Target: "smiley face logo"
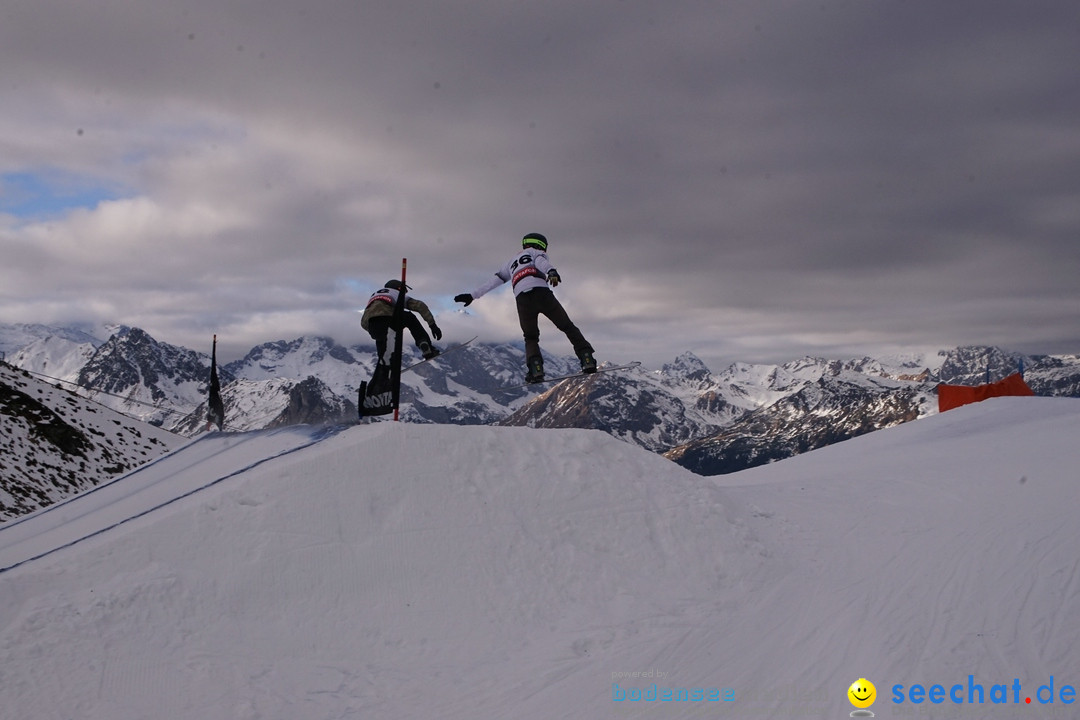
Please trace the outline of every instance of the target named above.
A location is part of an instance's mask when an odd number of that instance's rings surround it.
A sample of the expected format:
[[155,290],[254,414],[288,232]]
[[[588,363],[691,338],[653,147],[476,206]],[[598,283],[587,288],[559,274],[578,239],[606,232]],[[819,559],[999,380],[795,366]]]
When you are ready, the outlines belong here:
[[849,687],[848,692],[848,697],[853,706],[861,709],[870,707],[874,702],[876,698],[876,688],[872,683],[864,678],[860,678]]

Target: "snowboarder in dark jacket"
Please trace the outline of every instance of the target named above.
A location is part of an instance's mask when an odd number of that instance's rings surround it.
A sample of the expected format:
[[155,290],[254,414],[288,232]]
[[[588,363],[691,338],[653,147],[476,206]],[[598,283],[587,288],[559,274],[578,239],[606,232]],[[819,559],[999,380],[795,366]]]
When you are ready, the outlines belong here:
[[376,343],[379,361],[389,365],[389,359],[386,355],[388,330],[392,328],[399,332],[404,328],[408,328],[416,344],[422,352],[425,359],[431,359],[441,353],[433,344],[430,337],[418,318],[411,311],[418,312],[428,325],[436,340],[441,340],[442,333],[427,305],[422,301],[406,296],[405,309],[400,325],[394,325],[394,310],[400,293],[412,289],[402,285],[401,280],[393,279],[387,281],[384,286],[371,295],[361,319],[362,328],[367,330]]
[[526,383],[538,382],[544,379],[543,357],[540,349],[538,317],[543,314],[571,341],[584,373],[596,372],[597,366],[592,347],[569,317],[565,310],[548,285],[555,288],[562,280],[547,255],[548,240],[540,233],[529,233],[522,238],[522,251],[504,265],[490,280],[469,293],[457,295],[454,300],[468,306],[476,299],[507,282],[511,282],[515,296],[520,325],[524,335],[527,370]]

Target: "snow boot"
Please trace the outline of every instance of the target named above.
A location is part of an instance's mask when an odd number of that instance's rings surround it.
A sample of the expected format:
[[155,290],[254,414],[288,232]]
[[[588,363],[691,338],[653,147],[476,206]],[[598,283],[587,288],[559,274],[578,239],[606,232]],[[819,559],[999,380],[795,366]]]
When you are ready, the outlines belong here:
[[424,360],[429,360],[439,355],[440,351],[429,342],[423,341],[418,345],[423,355]]
[[544,380],[544,375],[543,360],[542,356],[534,356],[527,359],[527,366],[528,370],[525,379],[525,383],[536,383]]
[[578,353],[578,356],[581,366],[582,373],[587,374],[595,373],[597,370],[597,363],[591,350],[586,350]]

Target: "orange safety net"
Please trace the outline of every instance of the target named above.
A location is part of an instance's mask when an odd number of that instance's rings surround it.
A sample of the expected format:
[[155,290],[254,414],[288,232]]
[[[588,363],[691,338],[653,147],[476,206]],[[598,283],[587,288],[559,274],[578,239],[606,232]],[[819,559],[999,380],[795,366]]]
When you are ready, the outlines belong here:
[[937,389],[939,401],[939,411],[943,412],[967,404],[981,401],[991,397],[1008,396],[1034,396],[1033,392],[1024,380],[1020,373],[1015,373],[997,382],[976,386],[959,386],[940,384]]

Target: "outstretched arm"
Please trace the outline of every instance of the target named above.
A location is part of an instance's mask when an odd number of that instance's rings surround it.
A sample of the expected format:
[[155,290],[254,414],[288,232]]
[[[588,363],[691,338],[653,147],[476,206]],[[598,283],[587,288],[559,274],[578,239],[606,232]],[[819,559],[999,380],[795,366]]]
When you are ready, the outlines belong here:
[[470,305],[472,301],[480,297],[507,282],[509,276],[504,277],[502,271],[492,276],[488,281],[471,292],[473,293],[460,294],[454,297],[455,302],[462,302],[466,307]]

